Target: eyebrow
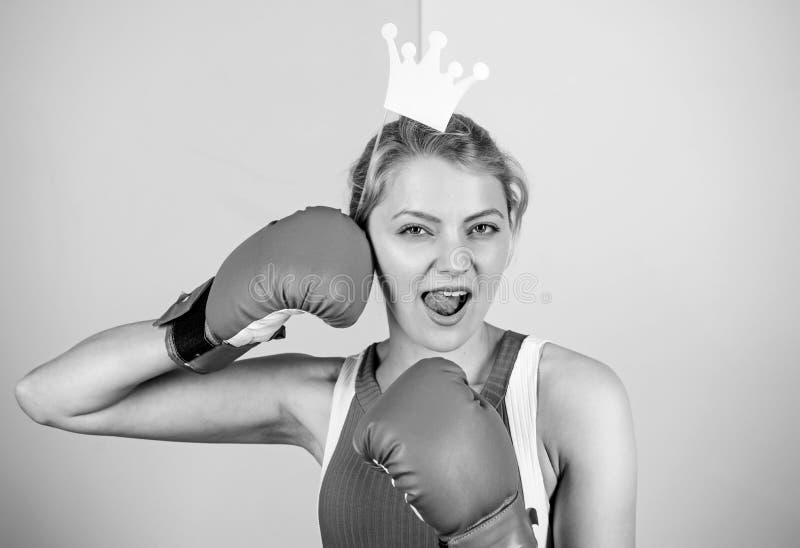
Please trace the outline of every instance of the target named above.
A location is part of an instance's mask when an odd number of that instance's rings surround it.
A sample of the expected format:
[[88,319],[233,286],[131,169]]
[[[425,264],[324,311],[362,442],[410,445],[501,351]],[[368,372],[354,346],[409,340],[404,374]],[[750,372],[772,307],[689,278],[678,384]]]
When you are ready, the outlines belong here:
[[[394,219],[404,214],[415,216],[429,221],[435,223],[441,223],[441,219],[427,213],[418,210],[402,209],[391,218]],[[465,217],[464,222],[468,222],[487,215],[496,215],[502,218],[504,218],[503,214],[496,208],[489,208]]]

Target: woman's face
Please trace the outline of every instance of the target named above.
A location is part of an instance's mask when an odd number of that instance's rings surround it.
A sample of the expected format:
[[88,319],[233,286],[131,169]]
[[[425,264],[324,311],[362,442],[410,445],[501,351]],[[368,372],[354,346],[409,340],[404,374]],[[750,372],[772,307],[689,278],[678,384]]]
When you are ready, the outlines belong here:
[[512,241],[506,202],[501,183],[492,176],[469,171],[438,157],[417,157],[406,162],[393,180],[387,183],[381,203],[374,208],[368,220],[367,228],[378,264],[377,268],[391,320],[413,340],[433,350],[444,352],[458,348],[482,325],[508,258]]

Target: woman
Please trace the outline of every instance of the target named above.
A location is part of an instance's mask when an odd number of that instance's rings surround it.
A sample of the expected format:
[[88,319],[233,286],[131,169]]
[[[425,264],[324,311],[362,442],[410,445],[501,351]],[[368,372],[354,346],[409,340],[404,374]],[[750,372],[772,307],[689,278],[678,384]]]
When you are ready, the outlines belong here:
[[282,443],[304,447],[323,467],[319,512],[323,543],[327,546],[435,546],[436,534],[420,521],[380,471],[362,466],[350,443],[357,419],[412,363],[437,355],[459,364],[470,387],[495,405],[509,428],[503,397],[523,347],[534,350],[527,366],[534,367],[535,440],[528,449],[541,492],[530,497],[543,500],[532,516],[540,547],[631,547],[635,539],[636,457],[630,408],[624,387],[610,367],[559,345],[499,328],[484,321],[498,281],[507,266],[527,203],[527,190],[520,171],[511,159],[500,152],[486,131],[466,116],[455,114],[444,134],[404,117],[384,126],[377,149],[372,138],[351,171],[351,217],[369,238],[386,303],[390,337],[349,358],[283,354],[240,360],[237,365],[202,377],[176,368],[164,351],[163,332],[148,320],[100,332],[30,373],[17,387],[21,406],[36,422],[75,432],[180,441],[238,443]]

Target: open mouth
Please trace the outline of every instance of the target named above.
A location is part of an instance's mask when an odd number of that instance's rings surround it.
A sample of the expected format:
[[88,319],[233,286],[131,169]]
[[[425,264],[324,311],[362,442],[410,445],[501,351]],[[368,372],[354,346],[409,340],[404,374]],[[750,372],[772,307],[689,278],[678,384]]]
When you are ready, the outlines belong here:
[[466,290],[435,290],[433,291],[426,291],[422,293],[421,297],[424,303],[429,309],[442,316],[451,316],[457,313],[461,310],[471,297],[471,293]]

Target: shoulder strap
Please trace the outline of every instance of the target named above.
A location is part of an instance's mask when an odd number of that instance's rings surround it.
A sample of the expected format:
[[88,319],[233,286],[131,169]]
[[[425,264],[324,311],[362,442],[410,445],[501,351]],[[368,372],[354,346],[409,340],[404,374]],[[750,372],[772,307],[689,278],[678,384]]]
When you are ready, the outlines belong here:
[[540,547],[545,547],[548,535],[549,505],[538,458],[536,423],[538,368],[541,352],[546,340],[529,335],[522,343],[509,382],[505,398],[509,422],[509,426],[518,463],[526,508],[535,510],[538,523],[533,530]]
[[502,337],[489,374],[481,393],[493,407],[498,410],[503,400],[507,390],[507,386],[522,343],[526,336],[507,329]]
[[338,442],[343,425],[347,415],[350,404],[355,393],[355,380],[358,367],[362,360],[365,350],[360,353],[346,357],[334,387],[331,410],[323,457],[320,479],[320,487],[330,460]]

